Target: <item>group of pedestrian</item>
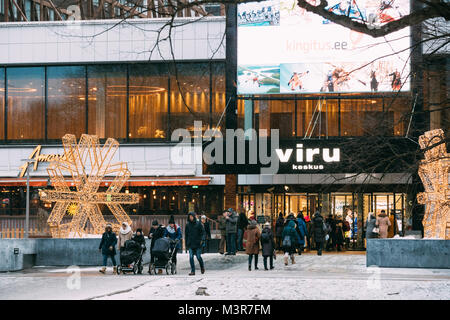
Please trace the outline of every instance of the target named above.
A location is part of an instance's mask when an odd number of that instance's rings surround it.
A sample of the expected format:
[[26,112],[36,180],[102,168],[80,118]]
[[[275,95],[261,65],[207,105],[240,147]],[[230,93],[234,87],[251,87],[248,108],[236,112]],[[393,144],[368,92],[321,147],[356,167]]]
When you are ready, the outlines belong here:
[[[145,238],[143,234],[142,229],[138,228],[135,234],[127,222],[123,222],[119,231],[119,237],[113,232],[111,224],[107,224],[99,245],[99,250],[102,254],[103,258],[103,266],[99,271],[105,274],[108,259],[111,259],[113,266],[113,273],[117,274],[117,263],[115,258],[117,245],[119,250],[124,250],[126,241],[131,240],[135,241],[145,249]],[[189,258],[191,269],[190,275],[195,275],[195,270],[194,255],[200,264],[200,268],[202,275],[205,271],[204,261],[201,256],[203,250],[207,249],[208,240],[211,239],[210,225],[205,216],[203,215],[200,220],[196,218],[196,213],[190,212],[188,216],[185,233],[185,243],[189,253]],[[157,240],[163,238],[167,238],[171,240],[170,247],[172,254],[171,262],[176,265],[177,261],[177,254],[182,248],[182,231],[180,226],[176,224],[173,214],[169,219],[167,227],[155,220],[153,220],[148,236],[151,241],[150,246],[150,257],[149,274],[151,274],[152,266],[155,262],[154,248]],[[137,262],[139,267],[142,262],[142,258]]]

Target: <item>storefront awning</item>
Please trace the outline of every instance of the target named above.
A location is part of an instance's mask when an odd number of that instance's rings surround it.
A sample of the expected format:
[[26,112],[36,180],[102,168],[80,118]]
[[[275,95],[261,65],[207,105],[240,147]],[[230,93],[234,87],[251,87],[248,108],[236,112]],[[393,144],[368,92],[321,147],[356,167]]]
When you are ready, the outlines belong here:
[[[210,177],[179,177],[175,176],[173,177],[131,177],[125,185],[125,187],[144,186],[185,186],[204,185],[208,185],[211,179]],[[26,178],[0,178],[0,185],[5,187],[10,186],[27,186]],[[35,187],[47,187],[49,182],[48,178],[44,177],[34,177],[30,179],[30,186]],[[100,186],[107,187],[113,179],[108,177],[103,180]],[[68,184],[69,186],[73,185],[71,179],[67,179]]]

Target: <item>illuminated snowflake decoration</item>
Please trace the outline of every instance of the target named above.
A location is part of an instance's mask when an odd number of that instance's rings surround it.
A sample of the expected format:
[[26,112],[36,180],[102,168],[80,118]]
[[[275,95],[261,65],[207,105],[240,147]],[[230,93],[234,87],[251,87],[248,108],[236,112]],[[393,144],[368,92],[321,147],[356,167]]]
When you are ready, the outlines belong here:
[[[81,137],[78,144],[74,135],[67,134],[62,138],[65,158],[51,162],[47,170],[54,190],[41,191],[40,196],[42,200],[56,202],[48,221],[53,238],[66,238],[70,236],[86,234],[87,221],[91,223],[95,234],[101,234],[107,224],[98,205],[105,204],[115,217],[118,223],[111,223],[114,232],[118,232],[122,223],[127,222],[130,226],[132,222],[120,204],[133,204],[138,202],[139,198],[138,194],[126,193],[118,193],[122,188],[131,175],[125,162],[110,164],[119,147],[119,143],[115,139],[109,138],[102,147],[97,136],[84,134]],[[106,175],[114,177],[105,192],[99,192],[99,188]],[[62,223],[65,213],[70,211],[72,218],[70,222]],[[74,192],[70,187],[76,188]]]

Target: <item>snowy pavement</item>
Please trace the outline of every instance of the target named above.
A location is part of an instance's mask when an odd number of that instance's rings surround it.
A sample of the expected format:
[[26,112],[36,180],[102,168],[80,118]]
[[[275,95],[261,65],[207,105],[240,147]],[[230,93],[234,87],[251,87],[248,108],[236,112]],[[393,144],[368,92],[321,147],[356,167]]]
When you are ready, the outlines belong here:
[[[173,275],[112,275],[111,267],[105,276],[98,272],[98,268],[84,267],[77,269],[57,268],[33,268],[22,272],[6,273],[0,274],[0,299],[143,299],[155,300],[178,299],[188,300],[203,299],[293,299],[297,300],[322,299],[422,299],[450,299],[450,269],[404,269],[365,267],[365,254],[347,254],[326,253],[321,257],[313,253],[296,256],[296,264],[285,267],[280,254],[275,262],[275,270],[264,271],[261,256],[259,258],[259,271],[247,271],[247,256],[241,253],[236,256],[222,256],[218,254],[204,254],[206,273],[202,275],[197,269],[197,276],[188,276],[189,270],[188,255],[178,254],[178,275]],[[199,288],[205,288],[206,295],[195,295]]]

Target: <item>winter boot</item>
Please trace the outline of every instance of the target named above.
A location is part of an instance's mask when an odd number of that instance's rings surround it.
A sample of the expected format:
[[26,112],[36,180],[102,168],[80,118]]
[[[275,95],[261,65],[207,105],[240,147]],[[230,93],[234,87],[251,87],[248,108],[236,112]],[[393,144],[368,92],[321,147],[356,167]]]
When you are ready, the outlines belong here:
[[106,270],[106,267],[102,267],[99,271],[100,272],[104,274],[105,274]]
[[288,264],[288,258],[286,255],[284,258],[284,263],[286,267]]
[[201,274],[204,274],[205,273],[205,269],[203,268],[201,268]]
[[251,271],[251,265],[249,265],[248,268],[249,271]]
[[191,272],[190,271],[189,276],[194,276],[195,274],[195,272]]
[[117,266],[114,266],[113,269],[113,274],[118,274],[117,271]]
[[295,264],[295,259],[294,255],[291,255],[291,263],[294,264]]

